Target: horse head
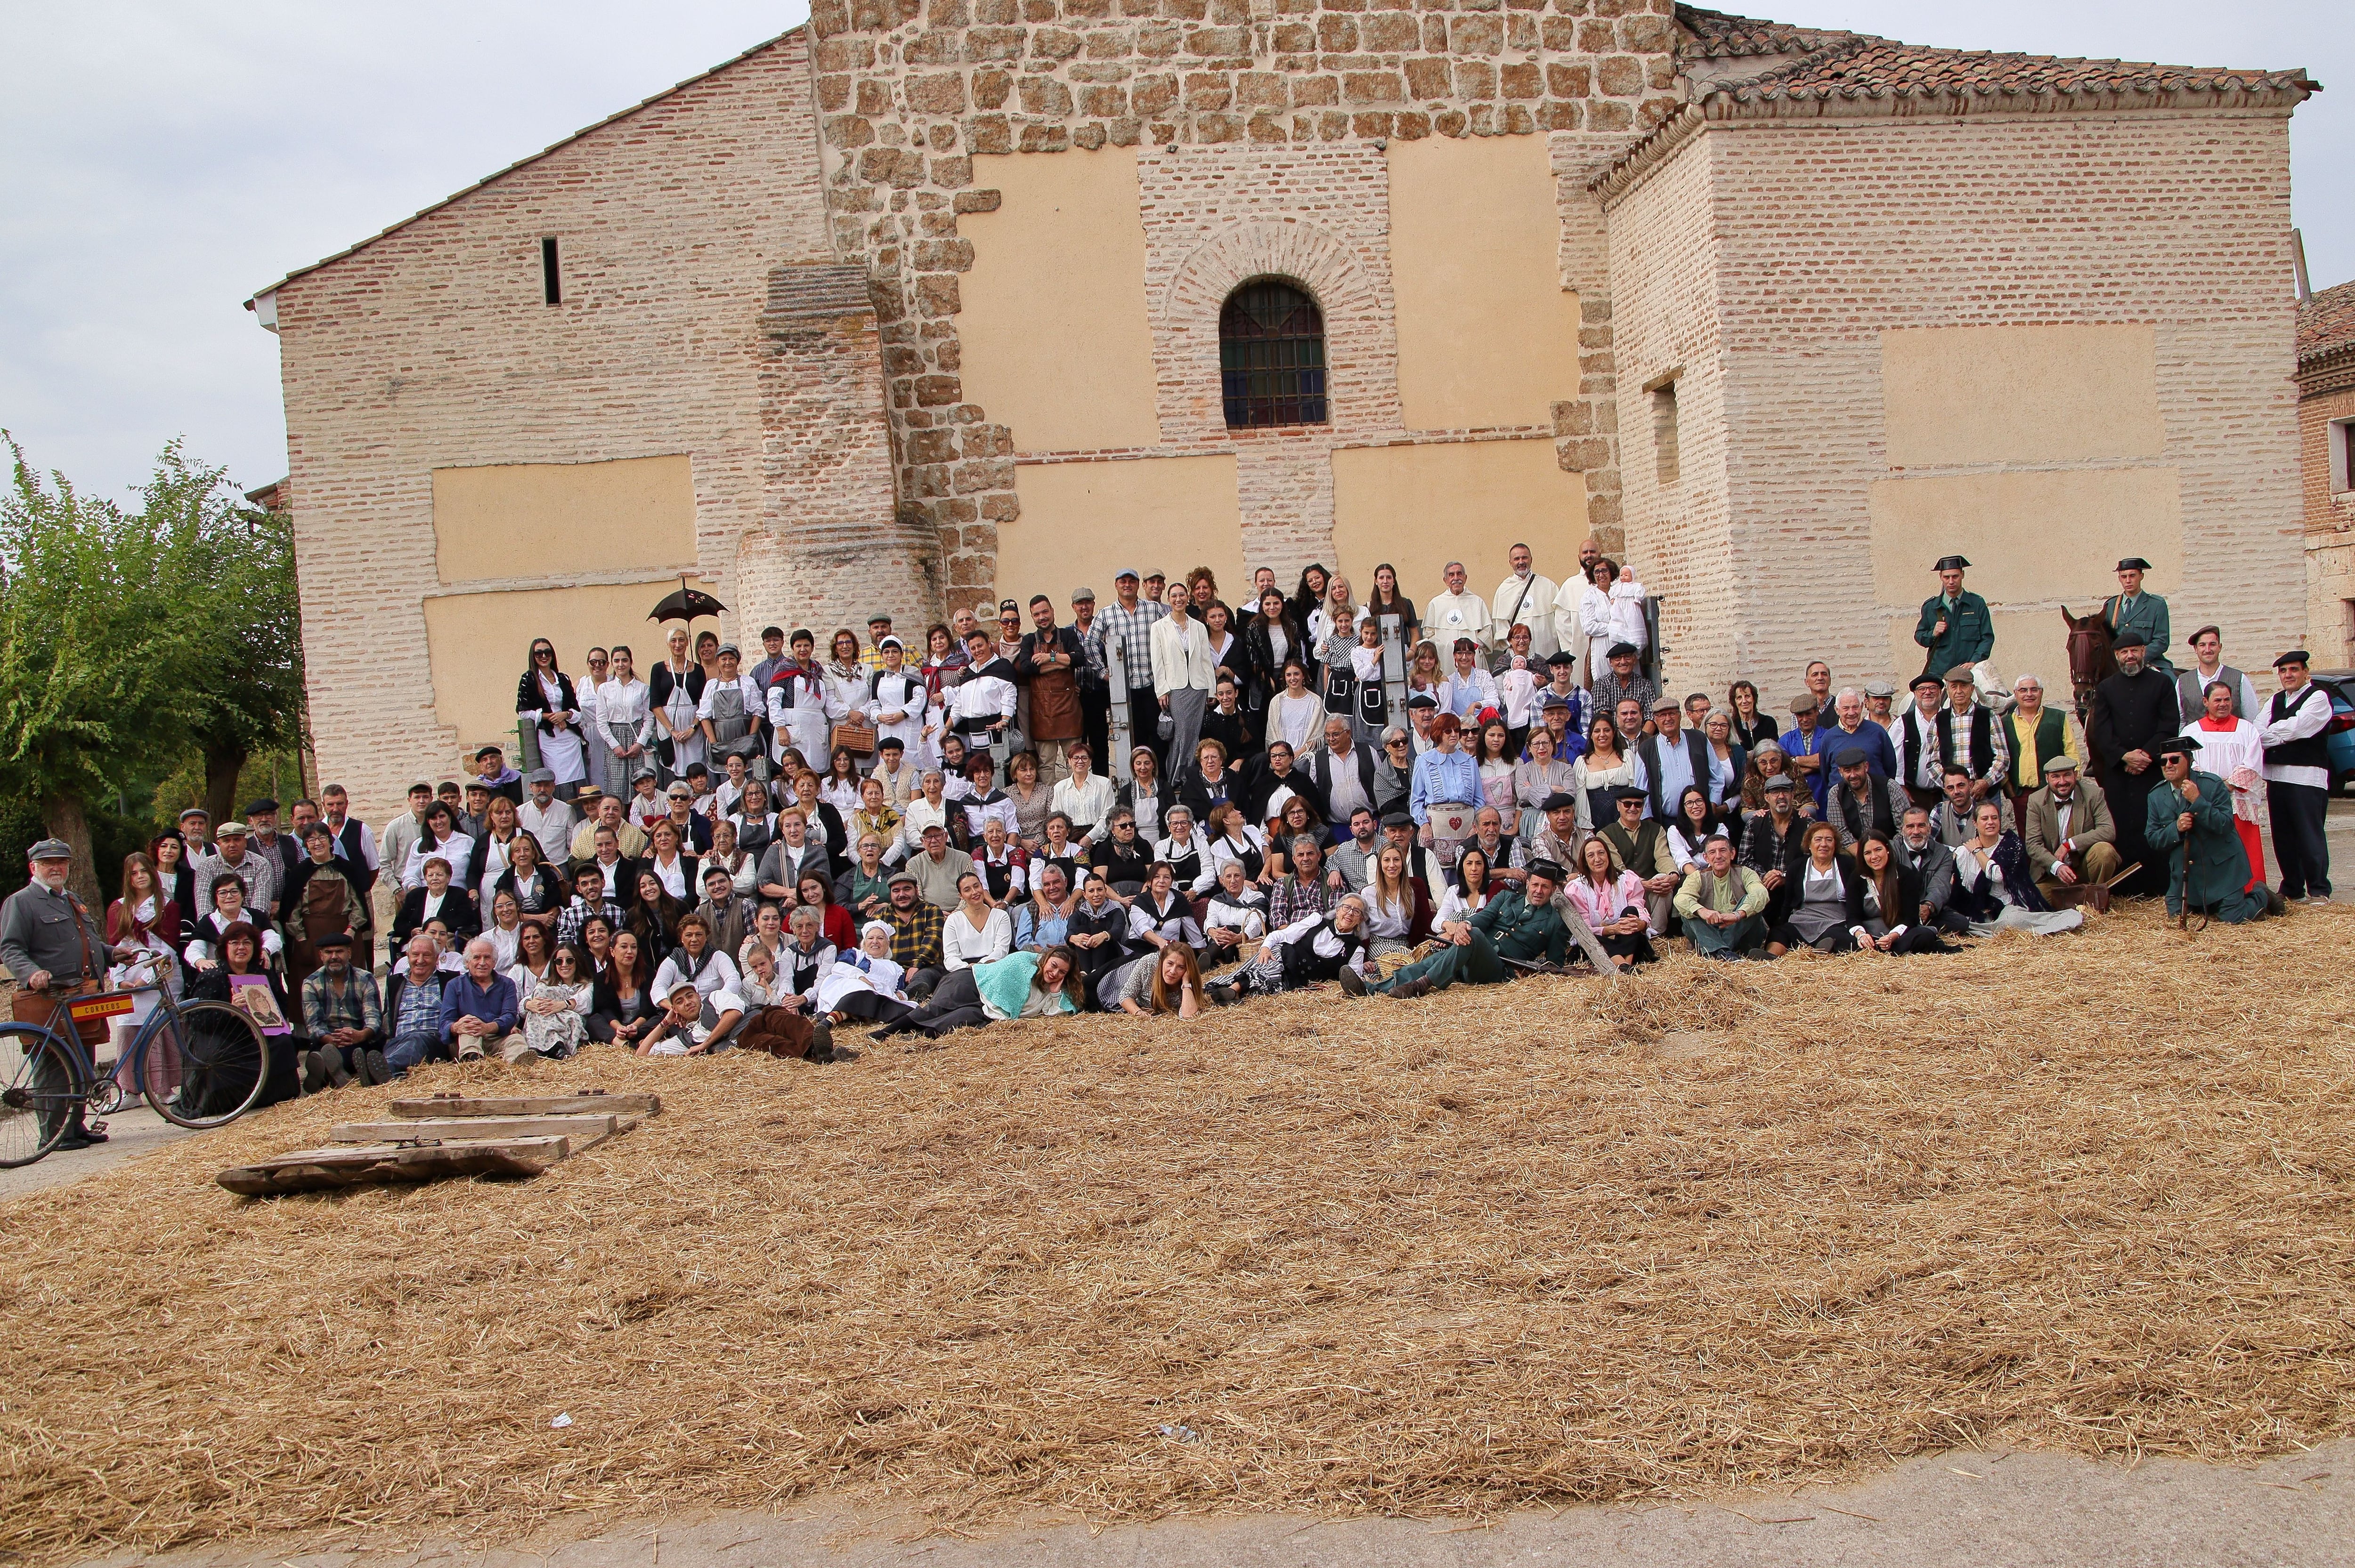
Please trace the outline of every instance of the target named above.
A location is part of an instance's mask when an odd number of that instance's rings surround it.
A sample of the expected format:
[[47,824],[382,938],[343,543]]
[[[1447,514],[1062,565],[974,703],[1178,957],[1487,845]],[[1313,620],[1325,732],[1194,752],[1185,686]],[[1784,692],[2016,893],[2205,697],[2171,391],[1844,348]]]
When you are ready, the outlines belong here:
[[2084,711],[2094,688],[2104,679],[2118,671],[2110,625],[2098,611],[2081,617],[2073,615],[2064,604],[2059,610],[2069,629],[2066,649],[2072,682],[2081,715]]

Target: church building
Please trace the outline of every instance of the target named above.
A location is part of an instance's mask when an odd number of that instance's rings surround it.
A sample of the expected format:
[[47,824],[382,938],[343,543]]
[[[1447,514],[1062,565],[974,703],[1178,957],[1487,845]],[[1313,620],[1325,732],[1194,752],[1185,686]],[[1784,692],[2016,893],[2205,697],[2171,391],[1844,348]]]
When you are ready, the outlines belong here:
[[646,611],[685,576],[730,608],[720,630],[858,627],[882,609],[906,632],[962,606],[1090,586],[1109,599],[1114,568],[1211,569],[1232,603],[1255,567],[1338,566],[1364,595],[1380,561],[1419,599],[1461,557],[1483,592],[1518,540],[1559,580],[1590,535],[1659,596],[1670,688],[1717,691],[1743,675],[1779,703],[1817,654],[1846,682],[1918,670],[1912,631],[1937,556],[1961,551],[1995,610],[1998,667],[2066,683],[2059,607],[2093,608],[2121,556],[2147,556],[2179,630],[2218,620],[2234,662],[2257,668],[2306,633],[2287,122],[2315,84],[2299,70],[2202,69],[1933,48],[1641,0],[815,0],[809,23],[538,154],[259,293],[250,304],[280,339],[313,721],[321,765],[370,813],[392,807],[415,772],[515,733],[512,695],[530,637],[549,636],[571,672],[593,642],[659,651]]

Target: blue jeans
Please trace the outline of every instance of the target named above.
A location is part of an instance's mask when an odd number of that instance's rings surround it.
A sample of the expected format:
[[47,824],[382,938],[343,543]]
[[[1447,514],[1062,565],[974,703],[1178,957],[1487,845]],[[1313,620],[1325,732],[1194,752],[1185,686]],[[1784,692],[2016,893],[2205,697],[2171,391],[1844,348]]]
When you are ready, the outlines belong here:
[[1731,926],[1720,927],[1696,917],[1689,917],[1683,922],[1684,933],[1692,943],[1697,952],[1705,953],[1727,950],[1739,950],[1757,944],[1764,937],[1764,921],[1762,916],[1753,915]]
[[412,1067],[425,1061],[451,1058],[452,1053],[442,1041],[437,1032],[413,1032],[395,1036],[386,1049],[386,1061],[396,1075],[403,1075]]

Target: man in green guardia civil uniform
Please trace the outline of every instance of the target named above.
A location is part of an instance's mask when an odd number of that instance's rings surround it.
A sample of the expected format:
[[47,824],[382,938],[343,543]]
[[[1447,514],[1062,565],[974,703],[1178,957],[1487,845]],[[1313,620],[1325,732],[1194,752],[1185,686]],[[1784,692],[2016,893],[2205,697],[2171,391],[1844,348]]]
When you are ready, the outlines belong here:
[[1441,952],[1409,966],[1372,989],[1401,998],[1418,997],[1456,983],[1496,984],[1511,977],[1505,959],[1561,965],[1574,938],[1569,921],[1555,898],[1564,878],[1561,866],[1540,859],[1527,866],[1523,884],[1500,891],[1465,922],[1443,927],[1442,936],[1452,943]]
[[2149,849],[2165,859],[2170,871],[2166,904],[2169,916],[2180,916],[2186,907],[2225,924],[2243,923],[2282,912],[2281,896],[2262,884],[2249,888],[2252,874],[2247,854],[2235,826],[2230,789],[2224,779],[2192,768],[2192,755],[2201,747],[2197,738],[2184,734],[2163,741],[2158,748],[2163,780],[2147,795],[2145,839]]
[[2170,635],[2169,609],[2165,599],[2143,589],[2143,579],[2150,566],[2143,557],[2132,556],[2120,560],[2115,570],[2122,592],[2105,599],[2102,611],[2115,636],[2131,628],[2143,635],[2147,646],[2146,663],[2173,678],[2176,672],[2164,652]]
[[1992,657],[1994,633],[1989,608],[1983,597],[1964,588],[1964,575],[1970,563],[1958,554],[1940,557],[1935,566],[1942,591],[1923,602],[1913,640],[1927,651],[1923,672],[1943,676],[1956,664],[1976,664]]

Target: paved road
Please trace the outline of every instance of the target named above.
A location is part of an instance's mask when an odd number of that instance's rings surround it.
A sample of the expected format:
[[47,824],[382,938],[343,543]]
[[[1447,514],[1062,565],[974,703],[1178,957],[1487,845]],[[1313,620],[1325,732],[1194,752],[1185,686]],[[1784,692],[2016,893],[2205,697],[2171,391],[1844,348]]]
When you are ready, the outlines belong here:
[[750,1568],[813,1563],[842,1568],[981,1568],[1016,1563],[1049,1568],[1481,1568],[1609,1563],[1632,1568],[2170,1568],[2288,1563],[2308,1568],[2355,1562],[2355,1441],[2238,1469],[2163,1459],[2129,1466],[2028,1453],[1957,1453],[1913,1460],[1860,1485],[1800,1488],[1709,1502],[1584,1507],[1516,1514],[1488,1526],[1397,1519],[1320,1521],[1289,1515],[1185,1519],[1092,1532],[1083,1525],[1007,1529],[922,1538],[917,1521],[806,1507],[783,1515],[731,1513],[665,1520],[574,1522],[570,1541],[561,1527],[518,1548],[489,1551],[448,1539],[411,1551],[299,1551],[304,1543],[242,1542],[229,1549],[104,1558],[106,1568]]

